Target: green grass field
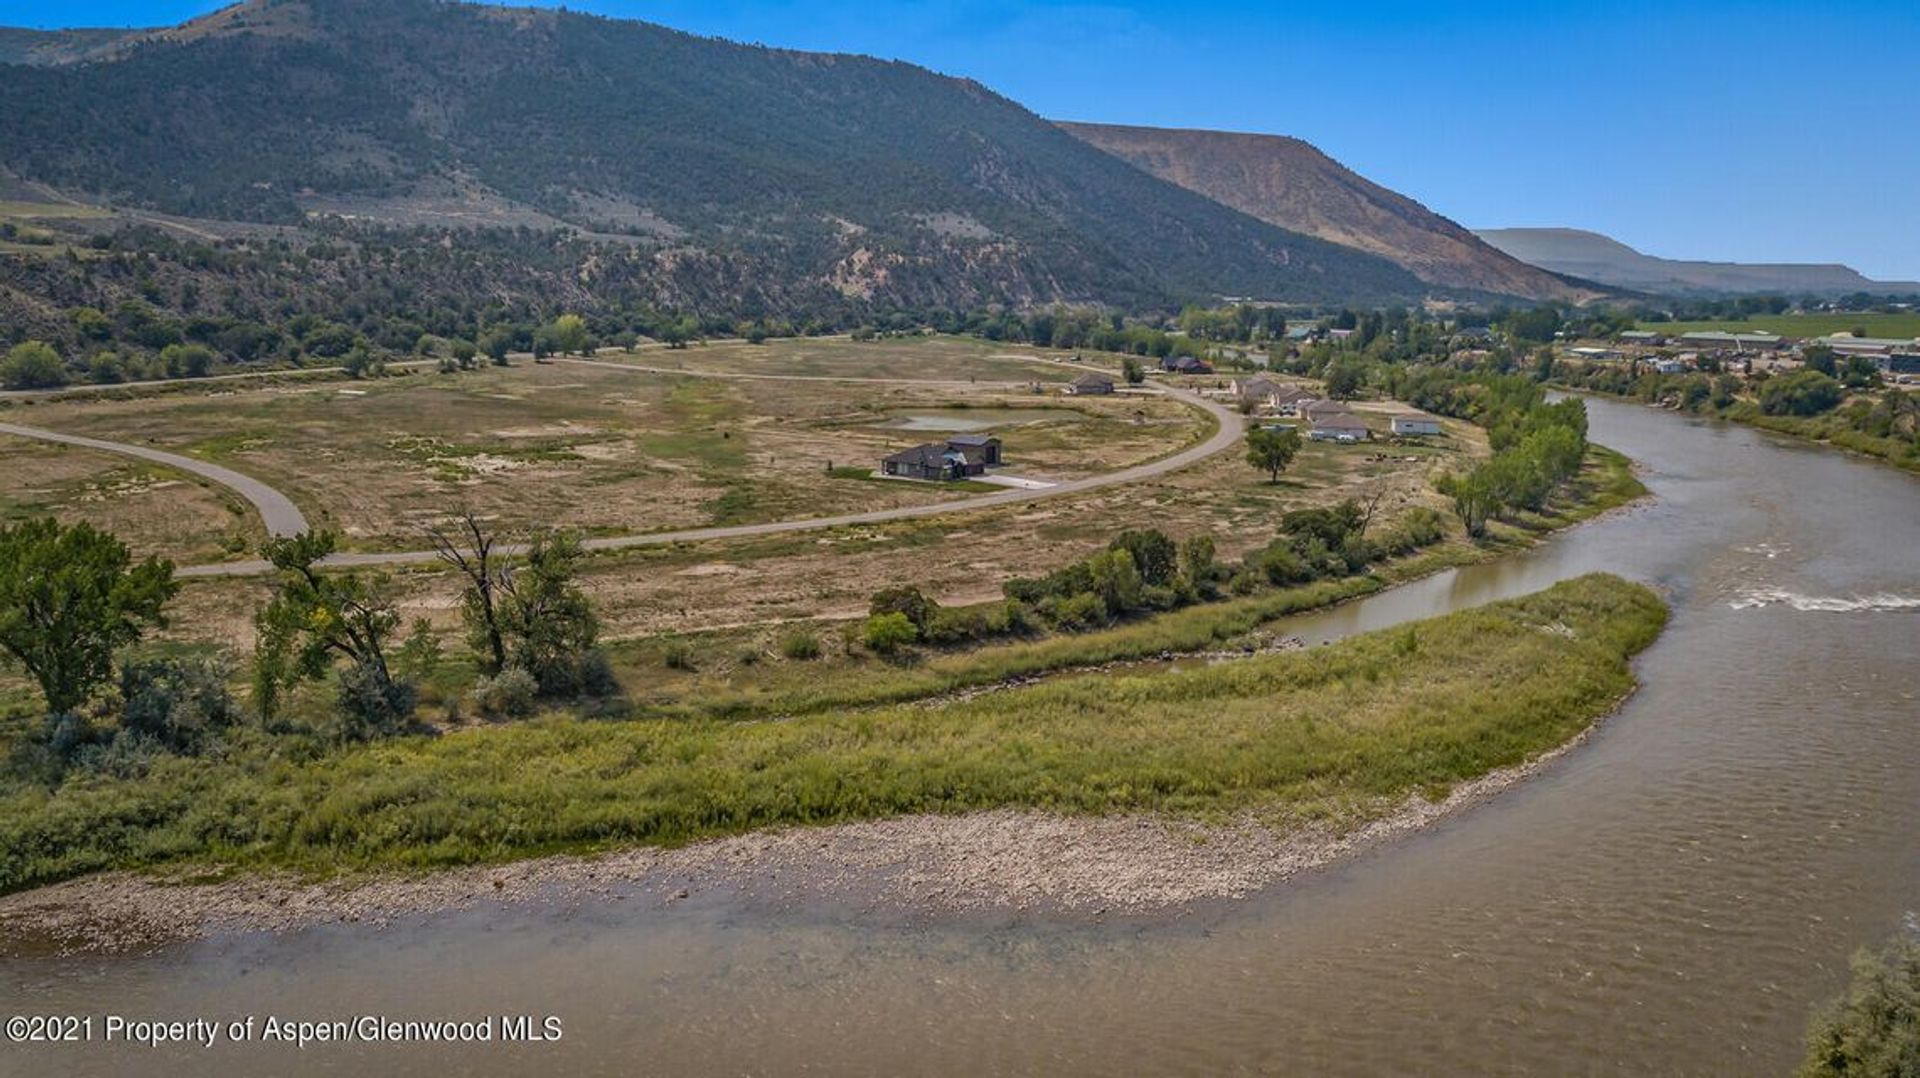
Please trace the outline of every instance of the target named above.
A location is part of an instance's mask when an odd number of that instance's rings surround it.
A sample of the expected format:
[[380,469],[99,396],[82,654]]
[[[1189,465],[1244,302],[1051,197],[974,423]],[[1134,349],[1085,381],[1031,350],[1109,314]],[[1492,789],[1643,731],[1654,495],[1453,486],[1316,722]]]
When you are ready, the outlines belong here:
[[1067,679],[938,706],[828,712],[782,722],[545,720],[434,737],[418,737],[306,756],[245,739],[220,758],[165,759],[139,778],[72,780],[53,791],[35,787],[0,796],[0,892],[102,869],[189,861],[327,871],[365,867],[431,867],[643,844],[665,845],[774,826],[1016,806],[1068,813],[1162,812],[1206,819],[1247,812],[1280,826],[1313,820],[1348,827],[1388,812],[1410,795],[1442,796],[1452,784],[1523,762],[1572,738],[1634,688],[1629,661],[1661,632],[1667,610],[1650,589],[1597,574],[1565,582],[1541,593],[1349,639],[1325,647],[1170,673]]
[[1865,336],[1907,339],[1920,337],[1920,313],[1890,314],[1866,313],[1838,313],[1832,314],[1782,315],[1756,315],[1745,321],[1693,321],[1639,324],[1640,329],[1672,334],[1697,331],[1756,332],[1773,333],[1796,338],[1806,338],[1862,330]]

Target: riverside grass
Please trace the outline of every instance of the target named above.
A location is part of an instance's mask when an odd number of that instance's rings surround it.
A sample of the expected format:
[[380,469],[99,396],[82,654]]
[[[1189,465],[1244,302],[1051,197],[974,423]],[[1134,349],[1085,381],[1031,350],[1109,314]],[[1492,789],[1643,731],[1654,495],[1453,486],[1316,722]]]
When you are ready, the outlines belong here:
[[239,747],[224,759],[164,760],[139,779],[87,779],[0,799],[0,891],[13,891],[95,870],[182,862],[314,871],[450,866],[643,844],[670,845],[768,827],[1013,807],[1068,813],[1156,812],[1209,819],[1247,813],[1281,826],[1312,821],[1348,828],[1388,812],[1411,795],[1439,796],[1452,784],[1526,761],[1574,737],[1634,688],[1629,663],[1664,627],[1666,606],[1646,587],[1594,574],[1524,597],[1348,639],[1322,648],[1150,675],[1072,678],[928,708],[898,707],[748,724],[711,719],[600,722],[564,718],[358,747],[308,760],[278,757],[269,742]]

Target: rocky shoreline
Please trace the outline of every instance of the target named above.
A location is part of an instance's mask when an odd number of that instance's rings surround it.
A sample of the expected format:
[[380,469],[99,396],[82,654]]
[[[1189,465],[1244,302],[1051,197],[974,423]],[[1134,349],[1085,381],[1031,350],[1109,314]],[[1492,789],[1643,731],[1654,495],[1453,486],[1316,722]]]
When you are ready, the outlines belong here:
[[1461,783],[1439,802],[1414,797],[1360,827],[1342,833],[1321,825],[1279,830],[1249,819],[1214,825],[1155,816],[1072,817],[1008,809],[953,816],[918,815],[813,828],[785,828],[707,841],[676,849],[640,847],[600,856],[560,856],[423,873],[344,876],[315,881],[281,873],[243,873],[209,882],[207,868],[169,873],[108,872],[0,898],[0,954],[61,955],[147,951],[177,943],[229,934],[282,933],[325,925],[360,924],[378,929],[397,919],[463,910],[548,903],[579,905],[637,899],[639,908],[667,906],[700,893],[732,892],[750,899],[847,901],[929,916],[991,910],[1075,916],[1176,915],[1201,902],[1237,899],[1434,823],[1518,784],[1585,740],[1591,727],[1568,742],[1524,764]]

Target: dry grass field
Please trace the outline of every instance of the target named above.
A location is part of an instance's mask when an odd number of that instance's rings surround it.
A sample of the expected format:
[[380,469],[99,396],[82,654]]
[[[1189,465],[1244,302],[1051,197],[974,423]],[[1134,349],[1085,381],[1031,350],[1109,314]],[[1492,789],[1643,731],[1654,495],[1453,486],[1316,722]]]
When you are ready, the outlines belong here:
[[[968,342],[934,340],[903,343],[824,342],[816,348],[736,345],[639,354],[646,360],[686,356],[718,370],[725,356],[750,353],[734,364],[771,375],[790,357],[797,369],[862,369],[873,382],[682,376],[585,363],[521,364],[449,375],[418,373],[361,382],[210,387],[187,392],[80,397],[13,406],[6,417],[25,424],[185,453],[232,467],[287,492],[317,526],[337,529],[352,549],[417,549],[426,528],[455,509],[471,508],[506,530],[545,524],[598,535],[760,522],[943,500],[977,488],[876,480],[869,474],[885,454],[945,434],[911,427],[916,417],[983,427],[1004,438],[1010,474],[1068,480],[1163,456],[1205,435],[1205,418],[1177,402],[1147,396],[1068,400],[999,379],[1013,369],[1054,377],[1054,369],[992,356]],[[169,533],[144,535],[143,542],[180,560],[207,560],[208,541]],[[34,504],[67,514],[62,504],[0,488],[0,511],[17,515]],[[24,457],[13,483],[32,490],[42,471],[39,454]],[[918,379],[931,368],[979,383]]]

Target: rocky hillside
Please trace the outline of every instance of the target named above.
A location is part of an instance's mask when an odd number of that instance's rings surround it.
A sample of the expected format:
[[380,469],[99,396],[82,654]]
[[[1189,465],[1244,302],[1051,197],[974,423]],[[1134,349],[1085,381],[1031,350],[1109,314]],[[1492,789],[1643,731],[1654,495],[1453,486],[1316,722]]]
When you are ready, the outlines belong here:
[[1291,302],[1406,302],[1434,289],[1390,259],[1266,222],[1128,166],[977,84],[898,62],[736,45],[634,21],[426,0],[251,0],[198,21],[113,41],[64,42],[92,58],[58,63],[65,53],[38,48],[37,63],[0,66],[0,167],[87,201],[192,219],[301,226],[316,214],[397,228],[494,226],[574,231],[625,249],[620,270],[640,292],[657,276],[661,303],[694,265],[704,305],[743,307],[825,291],[878,306],[1093,301],[1135,306],[1236,296]]
[[1367,180],[1302,140],[1278,136],[1126,126],[1062,123],[1067,132],[1150,173],[1277,226],[1385,257],[1436,286],[1537,299],[1580,301],[1601,295],[1600,290],[1565,280],[1495,249],[1461,226],[1405,196]]

